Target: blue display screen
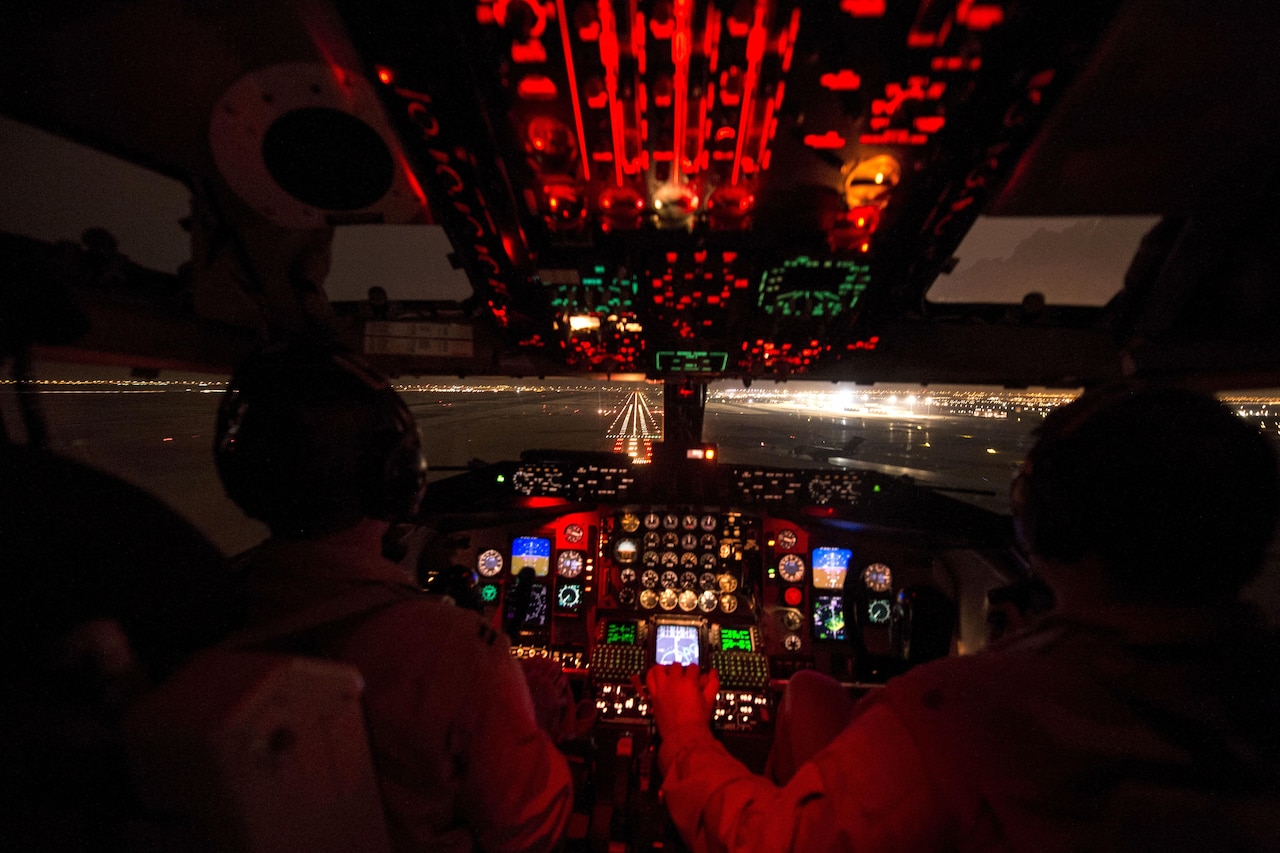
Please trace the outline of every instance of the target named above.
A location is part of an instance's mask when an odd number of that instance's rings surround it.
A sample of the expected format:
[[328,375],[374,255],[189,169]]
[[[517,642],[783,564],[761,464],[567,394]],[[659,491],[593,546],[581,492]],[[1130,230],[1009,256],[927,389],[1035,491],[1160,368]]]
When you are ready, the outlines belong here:
[[549,574],[550,566],[551,544],[550,539],[538,537],[518,537],[513,540],[512,548],[511,571],[513,575],[518,575],[522,569],[528,567],[533,569],[536,576],[545,576]]
[[844,585],[849,565],[852,559],[852,552],[849,548],[820,547],[813,550],[812,565],[813,586],[817,589],[842,590]]

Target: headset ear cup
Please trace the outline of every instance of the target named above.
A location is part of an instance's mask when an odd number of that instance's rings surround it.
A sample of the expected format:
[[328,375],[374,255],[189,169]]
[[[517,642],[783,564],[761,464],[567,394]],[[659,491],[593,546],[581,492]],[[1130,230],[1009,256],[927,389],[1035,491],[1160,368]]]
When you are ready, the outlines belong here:
[[390,520],[407,519],[417,513],[425,489],[427,465],[422,452],[420,434],[411,414],[394,392],[390,392],[397,408],[397,437],[386,457],[377,492],[372,501],[370,514]]
[[331,531],[365,516],[395,521],[415,515],[425,486],[425,465],[417,423],[411,411],[385,379],[357,357],[347,352],[323,347],[287,346],[265,350],[236,371],[220,411],[214,449],[216,466],[229,496],[249,515],[290,533]]
[[1050,558],[1072,558],[1081,556],[1084,545],[1090,532],[1081,516],[1083,495],[1069,461],[1062,458],[1064,445],[1069,450],[1070,437],[1053,442],[1045,442],[1017,475],[1012,492],[1012,502],[1017,537],[1027,552]]

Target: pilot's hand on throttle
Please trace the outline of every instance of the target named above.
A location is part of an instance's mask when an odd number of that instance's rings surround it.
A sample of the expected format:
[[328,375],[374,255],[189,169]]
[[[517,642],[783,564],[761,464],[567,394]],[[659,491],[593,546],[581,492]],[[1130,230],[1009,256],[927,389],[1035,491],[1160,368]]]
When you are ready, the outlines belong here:
[[660,732],[670,732],[681,726],[691,724],[707,726],[715,709],[715,700],[719,687],[718,675],[714,669],[703,674],[697,665],[672,664],[668,665],[654,665],[647,672],[645,682],[654,719]]

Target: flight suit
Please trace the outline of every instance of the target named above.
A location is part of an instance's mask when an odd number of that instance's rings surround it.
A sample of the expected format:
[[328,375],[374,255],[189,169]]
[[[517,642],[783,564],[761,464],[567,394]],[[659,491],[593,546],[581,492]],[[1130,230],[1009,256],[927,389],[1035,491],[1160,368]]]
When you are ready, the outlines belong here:
[[698,851],[928,850],[1041,851],[1136,849],[1280,849],[1280,796],[1275,715],[1280,706],[1261,636],[1249,628],[1245,614],[1173,608],[1123,608],[1079,618],[1049,617],[1038,626],[980,654],[931,662],[889,682],[857,704],[850,724],[782,787],[751,772],[727,752],[706,726],[688,725],[663,733],[659,757],[665,801],[682,836]]
[[239,558],[251,600],[252,622],[261,626],[327,601],[364,594],[372,584],[400,588],[405,598],[357,620],[324,655],[355,665],[365,680],[364,705],[371,748],[394,848],[398,851],[531,851],[551,849],[561,838],[572,804],[572,785],[566,760],[536,723],[531,698],[521,669],[509,653],[509,642],[474,613],[417,591],[397,565],[328,540],[268,541]]

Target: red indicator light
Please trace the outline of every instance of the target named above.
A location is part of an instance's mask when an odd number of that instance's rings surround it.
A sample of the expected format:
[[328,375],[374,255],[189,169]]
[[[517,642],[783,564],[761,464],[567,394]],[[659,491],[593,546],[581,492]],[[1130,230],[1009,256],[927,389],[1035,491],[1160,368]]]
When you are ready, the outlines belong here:
[[391,84],[395,79],[392,71],[384,66],[378,66],[376,72],[377,76],[380,82],[387,85]]
[[980,31],[990,29],[1003,23],[1003,11],[999,6],[992,4],[976,4],[971,0],[967,2],[961,2],[956,9],[956,16],[959,21],[971,30]]
[[917,130],[926,133],[934,133],[941,129],[945,124],[945,117],[941,116],[922,116],[915,119],[914,124]]
[[827,73],[820,76],[819,81],[823,87],[833,91],[851,91],[859,89],[861,84],[861,77],[850,69],[843,69],[838,72]]
[[846,139],[833,130],[820,134],[808,134],[803,139],[804,144],[809,147],[816,149],[835,149],[842,148],[846,143]]
[[523,78],[517,85],[517,93],[520,98],[528,100],[554,100],[557,95],[557,87],[552,79],[543,75],[530,75]]
[[796,607],[800,605],[803,599],[803,594],[800,588],[796,587],[789,587],[784,590],[783,595],[784,602],[789,606]]
[[886,5],[885,0],[841,0],[841,10],[855,17],[879,17],[885,15]]

